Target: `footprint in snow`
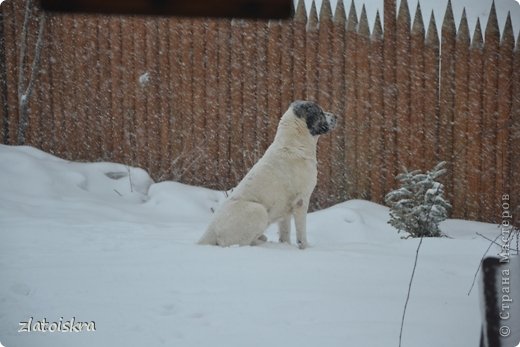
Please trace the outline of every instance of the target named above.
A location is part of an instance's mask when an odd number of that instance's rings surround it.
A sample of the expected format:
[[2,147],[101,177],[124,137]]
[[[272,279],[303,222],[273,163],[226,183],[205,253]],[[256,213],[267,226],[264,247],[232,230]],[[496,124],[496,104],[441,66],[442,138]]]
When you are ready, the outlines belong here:
[[352,223],[360,221],[363,221],[361,215],[358,213],[354,211],[345,211],[345,216],[344,214],[343,220],[348,223]]
[[18,282],[17,282],[12,285],[11,286],[10,288],[12,292],[18,295],[25,296],[29,296],[31,292],[31,290],[26,284]]
[[173,304],[167,304],[162,306],[161,315],[166,316],[167,316],[171,315],[175,313],[175,305]]

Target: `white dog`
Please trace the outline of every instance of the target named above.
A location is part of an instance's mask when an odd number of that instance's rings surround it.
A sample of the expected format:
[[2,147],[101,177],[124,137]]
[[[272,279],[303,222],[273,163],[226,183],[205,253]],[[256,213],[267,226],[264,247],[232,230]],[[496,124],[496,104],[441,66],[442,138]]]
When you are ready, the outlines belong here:
[[333,114],[325,112],[316,103],[309,101],[294,101],[280,120],[275,138],[263,156],[253,167],[234,190],[230,196],[216,212],[208,228],[198,243],[223,246],[237,245],[255,245],[266,241],[265,230],[271,223],[279,222],[279,241],[290,243],[291,216],[294,216],[298,246],[301,250],[307,247],[306,226],[306,217],[310,198],[317,181],[317,171],[316,148],[319,136],[328,132],[335,127],[337,118]]

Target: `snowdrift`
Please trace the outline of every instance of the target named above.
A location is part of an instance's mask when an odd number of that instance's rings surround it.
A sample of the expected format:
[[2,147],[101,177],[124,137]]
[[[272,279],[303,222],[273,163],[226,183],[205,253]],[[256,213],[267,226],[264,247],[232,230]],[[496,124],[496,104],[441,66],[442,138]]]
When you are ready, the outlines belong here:
[[[78,163],[66,161],[30,147],[1,146],[0,151],[0,341],[6,346],[278,346],[384,346],[397,344],[403,307],[418,240],[404,240],[388,223],[388,208],[362,200],[348,201],[308,216],[309,249],[300,252],[295,245],[278,244],[275,226],[266,233],[270,241],[261,246],[224,248],[196,245],[214,210],[227,196],[222,192],[170,182],[154,183],[144,170],[113,163]],[[500,232],[496,225],[448,219],[440,227],[450,238],[424,240],[409,303],[403,339],[404,346],[477,346],[479,341],[480,321],[477,290],[467,294],[480,259],[489,244],[475,232],[494,238]],[[96,332],[18,332],[19,323],[32,320],[95,322]]]

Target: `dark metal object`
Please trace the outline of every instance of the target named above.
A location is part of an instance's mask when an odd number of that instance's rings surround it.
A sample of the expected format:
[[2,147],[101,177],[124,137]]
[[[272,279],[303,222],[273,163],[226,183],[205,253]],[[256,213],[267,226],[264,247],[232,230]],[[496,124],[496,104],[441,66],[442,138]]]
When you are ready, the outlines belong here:
[[516,346],[520,341],[520,272],[520,258],[516,256],[507,257],[507,262],[502,258],[488,257],[483,261],[481,273],[482,277],[480,290],[482,318],[482,325],[480,347],[503,347]]
[[289,18],[293,13],[293,7],[292,0],[227,0],[223,1],[205,0],[41,0],[41,5],[44,10],[58,12],[91,13],[105,14],[138,15],[180,16],[195,17],[217,17],[240,18],[277,19]]

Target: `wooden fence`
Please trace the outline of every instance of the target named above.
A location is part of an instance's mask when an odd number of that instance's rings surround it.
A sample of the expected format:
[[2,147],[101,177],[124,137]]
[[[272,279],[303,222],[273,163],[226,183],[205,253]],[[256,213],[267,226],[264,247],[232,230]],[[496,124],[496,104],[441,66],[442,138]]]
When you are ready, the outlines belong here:
[[[515,41],[509,17],[501,36],[493,7],[484,32],[478,23],[471,38],[465,15],[456,24],[449,4],[439,36],[434,17],[424,26],[419,7],[412,21],[406,0],[397,9],[395,0],[385,0],[384,29],[378,16],[370,29],[364,8],[359,17],[353,4],[347,12],[341,0],[333,13],[328,0],[323,1],[319,19],[314,5],[308,14],[301,0],[292,21],[266,21],[67,15],[46,14],[39,64],[33,64],[42,14],[32,7],[24,36],[25,0],[8,0],[2,3],[0,21],[0,142],[17,145],[20,131],[20,97],[34,70],[34,90],[29,99],[26,143],[71,160],[110,160],[146,168],[156,180],[171,179],[225,190],[233,186],[262,154],[273,138],[279,118],[293,99],[314,99],[341,118],[337,130],[319,140],[319,180],[313,199],[314,209],[356,197],[382,203],[385,193],[396,188],[395,175],[404,167],[411,169],[431,169],[439,160],[449,161],[449,172],[444,181],[453,206],[452,217],[489,221],[501,221],[502,194],[510,194],[510,208],[518,219],[520,212],[520,50]],[[22,44],[27,48],[21,57]]]

